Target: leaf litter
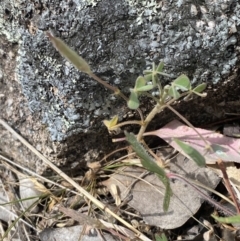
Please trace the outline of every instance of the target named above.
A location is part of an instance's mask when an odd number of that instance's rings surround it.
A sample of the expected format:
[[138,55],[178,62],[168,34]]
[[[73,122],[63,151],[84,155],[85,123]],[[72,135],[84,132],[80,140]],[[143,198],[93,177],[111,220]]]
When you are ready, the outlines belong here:
[[[163,207],[163,203],[165,187],[157,176],[154,174],[149,173],[146,177],[140,178],[143,172],[143,168],[137,167],[125,167],[120,169],[107,180],[102,183],[110,189],[111,184],[117,185],[120,191],[120,196],[123,201],[127,195],[132,195],[132,199],[127,203],[132,207],[139,212],[143,219],[147,224],[157,226],[166,229],[174,229],[181,226],[198,211],[204,200],[190,187],[178,180],[171,181],[171,187],[174,195],[171,197],[170,204],[168,211],[164,212]],[[188,159],[182,155],[178,155],[170,161],[169,167],[171,171],[200,182],[212,188],[216,187],[220,180],[218,176],[211,170],[207,168],[199,168],[196,163]],[[203,190],[203,192],[207,192]]]
[[[107,180],[103,183],[111,190],[110,186],[115,185],[119,190],[119,194],[122,201],[131,194],[132,198],[128,204],[138,211],[140,215],[147,224],[160,227],[164,229],[173,229],[181,226],[198,211],[201,205],[204,200],[190,187],[178,180],[171,180],[171,187],[174,194],[171,199],[170,203],[170,207],[168,211],[164,212],[162,203],[163,203],[164,186],[161,181],[157,178],[155,174],[147,173],[145,177],[142,176],[143,168],[134,166],[136,167],[125,167],[120,169]],[[189,179],[196,180],[211,188],[215,188],[221,179],[210,169],[205,167],[201,168],[194,162],[180,154],[171,160],[169,167],[170,170]],[[196,145],[196,149],[203,154],[205,153],[205,147],[203,142],[202,144],[194,131],[190,128],[179,123],[181,122],[173,121],[161,129],[147,134],[156,134],[171,144],[177,149],[177,144],[175,147],[172,140],[169,136],[178,138],[182,141],[186,141],[192,145]],[[222,136],[209,131],[198,128],[198,131],[204,136],[206,133],[209,142],[219,146],[219,148],[223,148],[225,154],[236,158],[238,154],[236,147],[238,144],[236,139]],[[214,152],[211,159],[207,159],[208,155],[205,156],[208,163],[212,163],[219,154]],[[179,128],[183,128],[183,133],[179,132]]]
[[[173,229],[181,226],[191,217],[197,212],[204,200],[190,187],[178,180],[171,181],[171,187],[174,194],[170,202],[170,207],[168,211],[164,212],[162,207],[163,201],[164,187],[161,181],[157,178],[155,174],[149,174],[143,178],[139,178],[143,172],[142,168],[136,167],[126,167],[120,169],[107,180],[103,183],[108,187],[113,184],[117,185],[120,191],[120,196],[122,200],[130,193],[133,199],[128,204],[138,211],[146,223],[150,225],[155,225],[164,229]],[[217,173],[213,170],[207,167],[199,168],[195,162],[191,161],[174,140],[174,137],[190,145],[205,157],[207,165],[214,163],[219,159],[228,162],[240,162],[239,154],[240,140],[235,138],[225,136],[221,134],[208,130],[196,128],[199,133],[207,140],[212,149],[210,152],[206,148],[206,144],[199,137],[194,130],[178,121],[174,120],[159,130],[145,133],[145,135],[156,135],[163,139],[175,149],[181,153],[170,162],[169,167],[171,171],[191,179],[196,180],[210,188],[215,188],[220,181],[219,172]],[[228,171],[233,182],[236,186],[236,176],[230,175],[233,173],[240,173],[233,167],[229,167]]]
[[181,149],[175,142],[172,138],[176,138],[186,142],[189,144],[205,157],[207,164],[213,164],[219,159],[220,159],[226,162],[235,162],[240,163],[240,139],[233,138],[231,137],[227,137],[219,133],[214,132],[214,131],[197,128],[196,129],[210,144],[213,150],[212,152],[206,150],[206,146],[204,142],[200,139],[198,135],[192,128],[187,126],[176,120],[174,120],[160,129],[155,131],[145,133],[145,135],[155,135],[163,139],[175,149],[179,151],[180,153],[184,154]]

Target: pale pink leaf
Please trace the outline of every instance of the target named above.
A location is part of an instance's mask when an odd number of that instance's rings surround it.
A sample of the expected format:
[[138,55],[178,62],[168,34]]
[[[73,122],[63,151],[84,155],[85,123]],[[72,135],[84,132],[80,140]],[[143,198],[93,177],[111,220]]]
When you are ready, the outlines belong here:
[[240,139],[233,138],[231,137],[227,137],[221,134],[208,130],[196,128],[198,131],[212,147],[213,151],[207,150],[206,145],[192,128],[187,126],[176,120],[174,120],[166,125],[160,129],[155,131],[145,133],[145,135],[155,135],[163,139],[182,154],[185,155],[181,148],[177,145],[173,138],[177,138],[185,142],[190,145],[201,153],[205,158],[207,164],[215,163],[219,159],[228,162],[236,162],[240,163]]

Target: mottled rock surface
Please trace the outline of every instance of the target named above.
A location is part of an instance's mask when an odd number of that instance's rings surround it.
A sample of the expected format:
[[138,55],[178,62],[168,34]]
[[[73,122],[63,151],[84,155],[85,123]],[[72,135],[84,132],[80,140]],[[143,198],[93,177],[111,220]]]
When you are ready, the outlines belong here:
[[[203,1],[167,1],[107,0],[91,1],[83,0],[55,1],[48,0],[18,1],[4,0],[0,7],[0,24],[1,54],[6,61],[1,64],[2,70],[0,101],[2,112],[0,118],[4,118],[41,151],[52,158],[59,165],[64,165],[66,160],[71,161],[84,159],[84,154],[90,151],[90,159],[96,156],[99,151],[107,152],[112,146],[104,147],[103,143],[109,143],[107,132],[103,127],[102,120],[118,113],[121,119],[128,111],[123,101],[115,98],[101,86],[78,71],[59,55],[45,36],[44,31],[51,30],[56,36],[60,37],[88,61],[95,73],[112,84],[118,85],[126,93],[132,87],[137,76],[153,61],[158,62],[162,59],[166,65],[166,71],[174,76],[184,73],[188,75],[194,83],[200,83],[206,81],[213,87],[209,92],[209,98],[202,107],[195,103],[191,103],[191,112],[185,104],[180,109],[188,118],[201,123],[206,120],[204,115],[213,115],[212,106],[218,102],[225,104],[229,101],[238,101],[238,69],[240,14],[240,4],[235,0]],[[193,110],[204,116],[193,114]],[[11,66],[11,71],[7,71],[7,67]],[[217,88],[217,92],[212,91]]]
[[[93,6],[86,1],[44,1],[40,3],[30,4],[26,1],[21,5],[24,12],[23,22],[27,28],[20,28],[21,42],[19,46],[17,65],[17,74],[22,86],[23,92],[29,103],[29,107],[32,112],[41,112],[43,121],[48,127],[53,141],[61,141],[74,134],[86,131],[93,125],[98,128],[101,124],[98,120],[113,114],[115,109],[118,112],[122,104],[117,102],[98,84],[77,71],[54,50],[43,32],[50,29],[63,39],[87,60],[97,74],[114,84],[118,84],[126,90],[133,85],[135,77],[131,72],[139,74],[144,68],[149,63],[163,59],[168,68],[168,72],[176,75],[185,71],[196,82],[206,81],[216,83],[223,77],[228,75],[237,62],[237,53],[234,48],[237,43],[237,27],[239,23],[239,15],[240,6],[235,1],[225,1],[216,3],[212,1],[199,5],[181,2],[170,2],[148,3],[144,0],[140,5],[121,0],[111,1],[104,0]],[[142,17],[138,11],[142,11]]]

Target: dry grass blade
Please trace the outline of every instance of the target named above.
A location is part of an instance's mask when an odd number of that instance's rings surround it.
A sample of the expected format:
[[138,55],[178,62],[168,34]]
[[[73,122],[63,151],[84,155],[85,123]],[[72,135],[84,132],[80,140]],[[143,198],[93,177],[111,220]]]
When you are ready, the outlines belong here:
[[148,238],[131,225],[116,214],[107,207],[104,204],[94,197],[79,185],[73,180],[70,178],[52,163],[44,156],[39,152],[31,145],[21,136],[10,127],[4,120],[0,119],[0,124],[5,128],[11,133],[28,148],[55,172],[68,182],[80,192],[92,202],[101,209],[105,211],[131,230],[133,231],[138,238],[144,241],[150,241],[150,239]]
[[69,208],[66,208],[62,206],[61,206],[57,209],[63,213],[68,216],[72,218],[74,220],[78,222],[82,225],[88,225],[94,228],[101,229],[106,229],[106,227],[98,220],[84,214],[76,211]]
[[24,223],[26,225],[36,231],[38,230],[34,227],[34,226],[27,222],[23,219],[11,211],[10,211],[1,204],[0,209],[1,211],[1,209],[4,210],[10,214],[14,216],[15,220],[17,220]]
[[130,238],[134,238],[134,233],[128,229],[124,228],[124,227],[107,222],[103,220],[90,217],[84,214],[78,212],[74,210],[61,206],[57,209],[63,213],[68,216],[72,218],[73,220],[77,221],[82,225],[87,225],[93,228],[102,229],[106,230],[111,232],[111,229],[114,229],[119,232],[125,235]]
[[108,230],[111,229],[115,229],[116,231],[121,233],[128,237],[128,238],[133,239],[134,239],[134,233],[128,229],[125,228],[119,225],[113,224],[100,219],[100,221]]
[[[32,209],[36,204],[34,202],[32,205],[23,212],[20,212],[22,213],[18,216],[17,217],[9,226],[7,230],[5,231],[4,235],[3,235],[1,240],[5,240],[3,239],[6,238],[14,226],[16,226],[16,224],[20,221],[22,221],[22,217],[24,217],[26,213]],[[28,225],[25,221],[24,223],[29,226],[29,223]],[[35,228],[33,229],[37,231]]]
[[[66,187],[51,180],[39,175],[28,169],[22,166],[21,166],[14,162],[4,156],[0,154],[0,158],[5,161],[4,165],[8,166],[11,170],[12,171],[18,175],[22,174],[10,165],[11,164],[19,168],[21,170],[23,170],[28,173],[35,177],[36,177],[41,180],[47,183],[50,183],[63,189],[64,190],[66,190],[76,195],[81,196],[83,195],[76,192]],[[8,164],[9,162],[10,164]]]

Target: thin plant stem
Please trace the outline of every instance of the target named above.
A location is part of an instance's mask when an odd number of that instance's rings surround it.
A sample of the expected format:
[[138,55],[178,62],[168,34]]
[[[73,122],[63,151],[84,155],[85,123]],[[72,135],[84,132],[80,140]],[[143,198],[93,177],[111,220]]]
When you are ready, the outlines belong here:
[[147,92],[145,92],[144,95],[152,99],[157,103],[159,103],[159,102],[158,98],[157,98],[153,96],[151,96],[153,95]]
[[181,180],[188,184],[190,186],[194,189],[207,201],[212,204],[212,205],[220,210],[221,210],[228,215],[231,216],[235,215],[233,211],[223,206],[217,202],[212,199],[199,188],[191,183],[189,180],[177,174],[173,173],[167,173],[165,174],[169,177],[168,178]]
[[103,157],[99,162],[100,163],[105,162],[103,161],[107,162],[107,158],[116,153],[121,151],[126,150],[129,148],[127,147],[122,147],[124,148],[120,148],[116,150],[115,150],[108,154]]
[[151,155],[153,156],[160,166],[160,167],[164,167],[164,163],[162,159],[157,156],[148,146],[143,139],[143,144],[146,149],[150,154]]
[[[149,114],[145,120],[144,123],[140,129],[138,134],[137,136],[137,140],[140,141],[141,141],[143,135],[147,127],[150,122],[155,116],[158,113],[162,110],[167,107],[168,108],[181,119],[198,134],[201,139],[205,144],[206,145],[206,149],[213,151],[212,147],[209,144],[201,134],[202,133],[198,132],[196,128],[183,116],[177,111],[173,108],[172,109],[171,104],[175,101],[176,101],[175,99],[171,99],[168,103],[161,103],[161,101],[156,104],[156,105]],[[180,97],[180,98],[189,94],[189,90],[188,92],[182,93]],[[160,99],[162,99],[161,97]]]
[[[104,86],[108,89],[112,90],[116,95],[118,95],[120,91],[118,88],[109,84],[105,81],[100,78],[93,73],[89,73],[90,78],[91,77],[98,82]],[[126,100],[124,96],[123,98]]]
[[165,106],[162,106],[158,104],[156,104],[154,108],[152,110],[148,115],[144,121],[144,123],[141,127],[137,136],[137,141],[139,141],[140,142],[145,131],[148,125],[158,112],[159,112],[165,108]]
[[197,129],[183,116],[177,111],[169,105],[167,103],[166,106],[168,108],[175,114],[180,118],[190,127],[198,134],[200,138],[205,144],[207,149],[211,149],[209,150],[213,151],[210,145],[209,144]]
[[234,206],[234,203],[228,198],[222,194],[211,188],[199,182],[194,180],[190,180],[191,183],[193,183],[193,185],[198,186],[201,188],[206,190],[210,192],[215,194],[230,204]]
[[[163,110],[163,109],[167,107],[167,105],[170,105],[176,101],[175,99],[171,99],[168,103],[168,104],[163,103],[160,101],[158,101],[154,108],[152,110],[148,115],[144,121],[143,125],[141,127],[137,136],[137,140],[140,141],[141,141],[142,138],[144,133],[145,132],[148,125],[151,121],[156,115],[158,113]],[[180,98],[181,97],[182,97],[190,93],[188,92],[181,94]],[[161,101],[162,97],[162,95],[160,98]],[[164,93],[163,94],[164,96]]]
[[[115,95],[119,95],[122,98],[127,102],[128,102],[128,98],[120,91],[120,89],[114,86],[112,86],[105,81],[100,78],[93,73],[89,73],[90,78],[91,77],[98,82],[107,88],[113,91]],[[144,119],[143,116],[142,112],[139,108],[135,110],[138,112],[138,113],[140,117],[142,122],[143,122]]]
[[[126,121],[119,123],[116,125],[114,125],[112,129],[114,130],[116,128],[121,127],[126,125],[130,125],[134,124],[142,126],[140,125],[142,125],[142,121],[134,120],[130,121]],[[108,129],[111,131],[111,128]]]
[[123,138],[113,138],[112,141],[113,142],[115,143],[116,142],[126,141],[126,137],[121,137]]
[[217,162],[218,165],[223,175],[223,179],[226,187],[231,196],[237,210],[237,213],[240,214],[240,208],[238,203],[237,200],[236,196],[232,188],[229,180],[228,175],[226,171],[226,168],[222,160],[220,158]]
[[157,71],[156,73],[166,77],[172,78],[174,76],[172,76],[168,74],[163,72],[159,72]]

